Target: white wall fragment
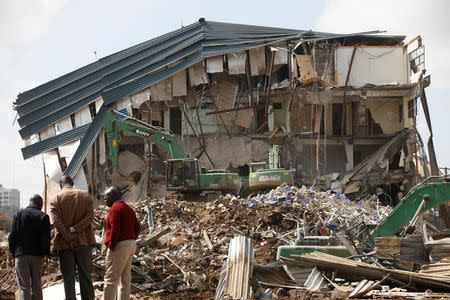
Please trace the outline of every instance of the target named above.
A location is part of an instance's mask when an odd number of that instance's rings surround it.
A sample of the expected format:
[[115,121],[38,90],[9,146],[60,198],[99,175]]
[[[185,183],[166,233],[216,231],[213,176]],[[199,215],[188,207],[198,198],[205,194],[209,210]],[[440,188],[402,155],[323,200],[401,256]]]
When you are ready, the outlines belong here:
[[92,122],[92,118],[89,106],[87,106],[82,109],[76,112],[75,115],[75,126],[78,127]]
[[207,73],[219,73],[223,72],[223,56],[215,56],[217,57],[213,57],[207,58],[206,64],[207,62]]
[[100,165],[103,165],[105,162],[105,150],[106,152],[105,145],[105,131],[102,129],[99,134],[99,161]]
[[241,74],[245,74],[246,57],[246,53],[244,52],[239,52],[230,54],[227,55],[228,61],[228,65],[229,73],[230,75]]
[[53,124],[51,125],[39,132],[40,139],[41,141],[51,137],[55,136],[55,129]]
[[121,99],[116,102],[115,106],[118,111],[125,109],[126,109],[129,116],[132,116],[132,104],[130,98],[131,97],[126,97],[122,99]]
[[259,48],[254,48],[249,50],[250,57],[250,61],[251,75],[252,76],[262,75],[265,74],[266,66],[265,47],[257,47]]
[[[382,85],[396,85],[408,83],[408,66],[403,47],[393,46],[380,47],[376,46],[360,46],[356,51],[353,62],[348,85],[354,87],[361,87],[367,84]],[[344,86],[346,79],[354,46],[344,47],[338,47],[335,51],[335,67],[338,86]],[[385,66],[389,66],[388,70]]]
[[282,45],[280,45],[275,47],[279,50],[277,51],[275,51],[274,64],[275,65],[283,65],[288,63],[288,54],[287,45],[286,44]]
[[77,173],[73,179],[74,183],[74,187],[81,190],[88,190],[88,186],[86,178],[84,172],[82,168],[80,168]]
[[62,172],[58,158],[58,156],[56,150],[51,150],[46,152],[42,155],[45,167],[46,175],[46,177],[56,182],[58,182],[62,175]]
[[187,94],[186,74],[186,70],[182,70],[174,75],[172,78],[173,86],[173,95],[174,97],[181,96],[186,96]]
[[188,69],[189,70],[190,86],[194,86],[202,84],[207,84],[208,82],[208,78],[203,66],[203,62],[201,62],[196,64]]
[[97,114],[103,104],[104,102],[102,97],[100,97],[96,99],[95,102],[95,108]]
[[69,131],[73,129],[71,117],[70,119],[70,116],[59,121],[56,125],[56,130],[57,134],[60,134]]
[[145,102],[149,100],[150,100],[150,88],[148,88],[141,91],[130,96],[131,101],[132,103],[132,107],[134,108],[138,108]]
[[154,101],[170,101],[172,100],[172,96],[171,94],[172,90],[171,85],[171,78],[164,79],[166,80],[161,81],[150,87],[151,93],[151,100]]
[[63,157],[67,158],[66,159],[67,164],[69,164],[78,147],[80,143],[80,140],[76,140],[76,141],[71,142],[61,146],[58,148],[60,152],[60,156]]

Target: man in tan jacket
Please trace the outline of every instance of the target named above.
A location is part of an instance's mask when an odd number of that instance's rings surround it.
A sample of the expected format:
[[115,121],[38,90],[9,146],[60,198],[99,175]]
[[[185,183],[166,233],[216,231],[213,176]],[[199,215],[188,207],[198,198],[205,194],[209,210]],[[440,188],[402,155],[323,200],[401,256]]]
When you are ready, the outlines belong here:
[[52,220],[57,232],[54,239],[54,251],[58,254],[60,262],[61,272],[63,276],[66,300],[75,300],[75,280],[76,268],[78,268],[78,274],[80,285],[81,296],[82,300],[94,300],[94,293],[91,276],[92,272],[92,246],[95,245],[95,238],[92,225],[93,219],[93,200],[87,191],[75,189],[72,178],[68,176],[63,176],[60,181],[61,192],[54,197],[50,203],[50,213]]

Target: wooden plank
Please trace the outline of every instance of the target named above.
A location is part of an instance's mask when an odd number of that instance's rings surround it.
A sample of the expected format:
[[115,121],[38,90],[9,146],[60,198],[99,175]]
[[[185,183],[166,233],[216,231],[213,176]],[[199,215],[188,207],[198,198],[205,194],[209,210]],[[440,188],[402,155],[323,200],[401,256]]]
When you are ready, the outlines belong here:
[[[393,269],[389,269],[347,259],[323,253],[313,252],[301,256],[295,255],[292,256],[297,264],[301,266],[316,266],[319,270],[336,272],[336,276],[352,280],[371,279],[379,280],[388,274],[391,274],[387,280],[398,284],[399,281],[408,284],[412,283],[424,287],[443,289],[450,290],[450,283],[447,277],[441,276],[434,276],[429,274],[425,274],[399,270]],[[280,259],[284,262],[284,257]]]
[[206,243],[209,250],[212,250],[213,249],[213,245],[210,240],[206,231],[207,230],[203,230],[203,237]]

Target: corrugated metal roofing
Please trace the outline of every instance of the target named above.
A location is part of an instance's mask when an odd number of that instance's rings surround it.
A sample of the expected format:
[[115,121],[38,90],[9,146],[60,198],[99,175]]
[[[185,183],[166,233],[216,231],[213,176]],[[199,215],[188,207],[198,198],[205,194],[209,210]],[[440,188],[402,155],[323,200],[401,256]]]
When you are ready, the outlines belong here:
[[61,145],[77,140],[83,137],[89,128],[90,124],[85,125],[81,126],[68,131],[35,143],[21,149],[24,159],[27,159],[36,155],[56,148]]
[[102,105],[96,116],[93,121],[90,125],[68,166],[64,173],[64,174],[74,178],[81,166],[86,156],[103,126],[103,122],[104,118],[110,107],[106,105]]
[[[35,88],[18,95],[16,103],[19,117],[18,122],[21,127],[19,131],[22,138],[27,138],[77,111],[102,95],[105,105],[109,105],[124,97],[135,93],[171,76],[209,57],[241,51],[286,40],[309,40],[314,41],[348,36],[335,34],[298,30],[226,23],[205,21],[200,21],[190,25],[108,56],[88,65]],[[80,167],[85,155],[95,139],[103,124],[104,106],[101,114],[97,114],[81,143],[66,172],[73,176]],[[38,154],[49,146],[45,144],[39,144],[31,148],[27,148],[25,152],[27,157]],[[57,140],[63,144],[69,142],[65,136]],[[390,39],[386,35],[382,39]]]

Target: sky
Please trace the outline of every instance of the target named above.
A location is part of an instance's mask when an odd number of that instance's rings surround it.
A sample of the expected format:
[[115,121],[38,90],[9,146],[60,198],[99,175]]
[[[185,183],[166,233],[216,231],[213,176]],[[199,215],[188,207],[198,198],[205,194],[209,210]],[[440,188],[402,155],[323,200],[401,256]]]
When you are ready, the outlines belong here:
[[[386,30],[388,34],[406,35],[409,40],[421,34],[426,51],[425,64],[432,83],[426,90],[431,114],[437,159],[440,167],[450,167],[450,140],[447,135],[448,125],[447,119],[450,112],[450,77],[445,72],[450,69],[450,19],[446,15],[450,8],[450,1],[440,0],[428,1],[410,0],[406,1],[324,0],[277,3],[272,1],[229,1],[136,0],[110,1],[80,0],[0,0],[0,125],[3,141],[0,148],[0,184],[8,188],[18,188],[21,192],[21,202],[24,206],[32,193],[43,193],[44,179],[41,156],[23,161],[20,150],[24,145],[18,133],[19,127],[15,121],[16,113],[11,106],[18,94],[65,74],[105,56],[195,22],[201,17],[214,21],[341,33],[347,33],[374,30]],[[417,124],[425,144],[428,137],[428,130],[421,114]]]

